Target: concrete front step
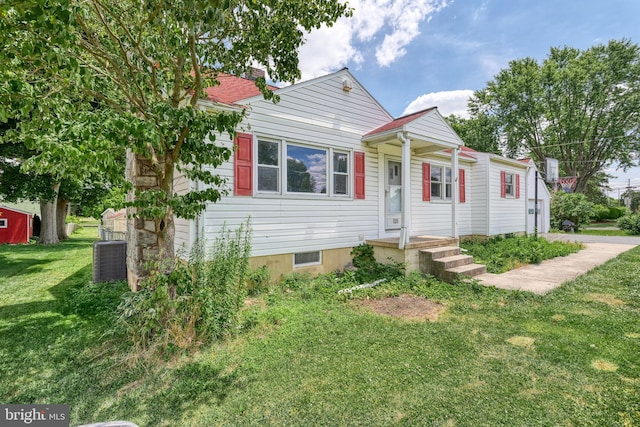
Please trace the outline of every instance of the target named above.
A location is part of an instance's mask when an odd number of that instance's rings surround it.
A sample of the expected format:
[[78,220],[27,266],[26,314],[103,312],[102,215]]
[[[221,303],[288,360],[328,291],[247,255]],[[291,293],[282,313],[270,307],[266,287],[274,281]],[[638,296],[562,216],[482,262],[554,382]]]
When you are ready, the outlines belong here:
[[438,247],[425,249],[421,249],[420,253],[427,257],[431,260],[458,255],[460,254],[460,248],[456,246],[441,246],[443,247]]
[[454,255],[433,260],[434,265],[436,269],[443,270],[449,270],[449,269],[466,265],[473,263],[473,257],[468,255]]
[[444,273],[440,278],[448,282],[452,282],[460,277],[473,277],[482,274],[486,273],[486,266],[484,265],[472,263],[473,264],[469,264],[448,269]]

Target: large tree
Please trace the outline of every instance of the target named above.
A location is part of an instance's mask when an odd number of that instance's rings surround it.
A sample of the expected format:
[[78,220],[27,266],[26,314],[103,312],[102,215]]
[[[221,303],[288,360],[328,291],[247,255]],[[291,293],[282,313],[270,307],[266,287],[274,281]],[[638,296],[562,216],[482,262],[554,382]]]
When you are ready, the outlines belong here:
[[[216,135],[227,133],[233,136],[244,114],[242,109],[217,111],[213,114],[203,111],[198,104],[205,88],[218,84],[217,78],[220,72],[242,75],[256,65],[263,67],[274,81],[292,82],[299,78],[298,50],[304,39],[304,32],[330,24],[349,11],[339,0],[264,0],[197,0],[159,1],[122,0],[116,2],[96,0],[9,1],[1,6],[13,20],[13,26],[36,34],[37,46],[53,45],[54,49],[28,48],[33,67],[42,66],[45,73],[61,84],[67,83],[67,93],[72,90],[80,92],[82,99],[100,103],[98,109],[80,108],[72,123],[62,126],[74,126],[85,131],[87,147],[92,147],[99,136],[127,150],[127,177],[132,185],[128,198],[130,209],[128,256],[129,283],[134,288],[146,274],[146,261],[173,259],[174,217],[193,218],[204,208],[207,201],[217,201],[225,192],[222,178],[209,171],[230,158],[231,150],[216,141]],[[176,167],[189,178],[208,184],[201,190],[180,196],[173,193],[173,180]],[[263,77],[255,81],[266,98],[274,98]]]
[[486,114],[477,114],[469,118],[463,118],[455,115],[451,115],[446,118],[447,121],[464,142],[466,146],[478,151],[496,154],[501,154],[499,125],[496,117]]
[[575,191],[583,192],[587,189],[589,181],[602,171],[604,167],[616,161],[623,169],[636,164],[639,146],[640,104],[640,47],[628,40],[612,41],[605,45],[601,44],[582,51],[571,47],[552,48],[547,58],[540,63],[532,58],[514,60],[480,91],[476,91],[469,104],[473,117],[492,116],[498,121],[505,152],[512,156],[532,156],[539,166],[544,167],[544,158],[558,158],[562,175],[577,177]]

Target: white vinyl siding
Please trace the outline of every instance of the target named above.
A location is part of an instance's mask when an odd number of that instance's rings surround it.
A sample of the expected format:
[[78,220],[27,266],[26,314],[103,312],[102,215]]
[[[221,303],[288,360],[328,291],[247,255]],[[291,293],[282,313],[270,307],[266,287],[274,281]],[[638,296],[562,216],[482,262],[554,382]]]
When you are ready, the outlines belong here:
[[[521,174],[522,177],[525,169],[517,169],[516,167],[500,164],[494,161],[490,161],[491,168],[489,185],[490,189],[490,198],[489,235],[498,235],[510,233],[520,233],[526,231],[526,197],[515,198],[515,174]],[[506,171],[506,176],[513,175],[513,196],[501,197],[501,171]],[[521,187],[525,179],[521,178]]]
[[[280,182],[279,194],[260,193],[256,181],[254,197],[235,197],[230,193],[215,204],[209,204],[201,219],[206,239],[213,242],[224,223],[231,229],[236,228],[250,216],[252,231],[252,256],[307,252],[356,246],[366,240],[378,237],[378,151],[369,148],[361,142],[362,135],[390,120],[389,116],[357,83],[349,93],[342,92],[343,74],[338,73],[330,78],[310,84],[303,83],[282,91],[279,104],[252,98],[251,112],[239,130],[257,135],[257,140],[274,141],[280,144],[280,166],[283,170],[283,144],[291,143],[301,146],[327,150],[327,163],[334,163],[333,168],[327,168],[327,189],[335,189],[340,176],[348,175],[346,195],[334,190],[335,197],[324,194],[286,193],[286,182]],[[353,164],[355,151],[365,152],[365,200],[353,199]],[[227,186],[233,189],[233,162],[229,161],[217,168],[216,173],[228,178]],[[347,155],[347,172],[341,167],[335,167],[333,155]],[[258,151],[254,149],[254,167],[258,167]]]
[[[174,220],[175,233],[174,240],[174,249],[177,255],[186,258],[191,247],[191,221],[184,219],[175,217]],[[187,194],[190,190],[190,181],[182,174],[177,170],[174,171],[174,192],[179,195]]]

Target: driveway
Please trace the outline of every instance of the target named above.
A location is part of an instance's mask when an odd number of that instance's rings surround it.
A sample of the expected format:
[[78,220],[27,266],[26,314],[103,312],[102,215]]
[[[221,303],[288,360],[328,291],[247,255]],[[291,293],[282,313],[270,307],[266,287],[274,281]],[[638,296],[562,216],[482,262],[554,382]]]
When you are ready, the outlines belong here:
[[640,245],[640,237],[604,236],[596,236],[558,233],[540,235],[550,241],[562,240],[567,241],[578,241],[585,244],[585,248],[577,253],[544,261],[539,264],[532,264],[500,274],[487,273],[474,277],[482,284],[486,286],[494,286],[501,289],[527,291],[542,295],[579,276],[615,257],[635,247]]

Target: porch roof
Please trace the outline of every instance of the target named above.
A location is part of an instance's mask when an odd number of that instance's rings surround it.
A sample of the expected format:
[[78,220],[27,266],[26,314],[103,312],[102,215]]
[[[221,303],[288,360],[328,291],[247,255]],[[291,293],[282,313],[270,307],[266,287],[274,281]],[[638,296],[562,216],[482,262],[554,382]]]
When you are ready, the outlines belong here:
[[398,136],[399,132],[410,141],[411,149],[416,155],[464,146],[463,142],[438,111],[436,106],[397,118],[369,132],[362,137],[362,141],[372,146],[380,144],[388,144],[398,146],[403,145]]

